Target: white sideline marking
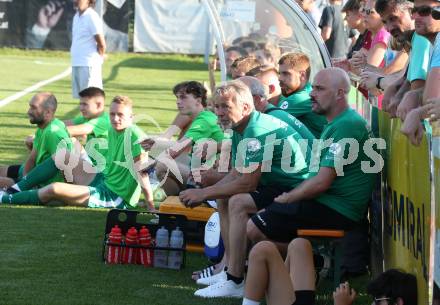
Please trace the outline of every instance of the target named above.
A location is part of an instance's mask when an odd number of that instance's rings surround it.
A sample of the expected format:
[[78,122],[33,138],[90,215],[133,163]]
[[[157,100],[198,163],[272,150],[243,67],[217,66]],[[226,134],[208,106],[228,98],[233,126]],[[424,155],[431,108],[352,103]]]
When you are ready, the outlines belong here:
[[0,107],[2,107],[20,98],[25,95],[42,87],[53,82],[57,81],[70,75],[71,73],[71,67],[70,67],[63,72],[49,79],[42,81],[39,82],[31,86],[6,98],[2,100],[0,100]]

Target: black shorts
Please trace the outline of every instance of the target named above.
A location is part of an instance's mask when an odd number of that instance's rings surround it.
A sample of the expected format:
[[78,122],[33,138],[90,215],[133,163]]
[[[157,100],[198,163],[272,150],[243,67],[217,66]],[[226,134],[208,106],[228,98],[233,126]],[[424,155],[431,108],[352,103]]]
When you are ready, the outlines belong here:
[[357,223],[323,204],[313,200],[308,200],[295,203],[285,204],[275,202],[270,205],[263,211],[258,213],[251,218],[253,222],[265,236],[272,240],[280,242],[289,242],[297,236],[297,229],[325,229],[348,230],[352,229]]
[[258,185],[256,190],[253,192],[249,193],[253,200],[258,210],[264,209],[265,208],[269,205],[274,202],[274,199],[280,195],[285,192],[288,192],[293,189],[290,187],[285,187],[281,186],[279,187]]

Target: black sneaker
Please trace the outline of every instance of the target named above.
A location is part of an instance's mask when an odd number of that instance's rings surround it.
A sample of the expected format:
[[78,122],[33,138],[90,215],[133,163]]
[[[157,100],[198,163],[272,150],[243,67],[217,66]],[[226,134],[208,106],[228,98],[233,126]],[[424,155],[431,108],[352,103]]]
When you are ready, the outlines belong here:
[[14,194],[20,192],[12,187],[8,187],[5,191],[5,193],[10,194],[8,195]]

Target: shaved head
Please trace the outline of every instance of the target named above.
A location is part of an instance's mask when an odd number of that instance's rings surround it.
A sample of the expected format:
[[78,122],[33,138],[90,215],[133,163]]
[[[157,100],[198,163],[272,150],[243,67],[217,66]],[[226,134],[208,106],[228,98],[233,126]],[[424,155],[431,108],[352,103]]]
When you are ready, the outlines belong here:
[[54,113],[56,113],[55,112],[57,108],[57,101],[54,95],[50,92],[41,92],[34,95],[35,96],[31,99],[41,104],[44,110],[49,110]]
[[31,124],[35,124],[39,126],[44,126],[53,119],[55,112],[57,108],[57,101],[55,97],[52,93],[48,92],[42,92],[34,95],[30,101],[29,100],[29,105],[28,116],[30,119]]
[[347,73],[343,69],[333,67],[324,69],[317,73],[312,84],[312,92],[310,93],[312,104],[312,111],[318,114],[325,115],[329,122],[348,107],[348,94],[350,90],[350,80]]
[[322,76],[330,81],[333,86],[333,88],[337,90],[342,89],[347,94],[349,93],[351,85],[351,83],[350,79],[348,75],[343,69],[335,67],[329,67],[331,68],[326,68],[317,73],[322,75]]

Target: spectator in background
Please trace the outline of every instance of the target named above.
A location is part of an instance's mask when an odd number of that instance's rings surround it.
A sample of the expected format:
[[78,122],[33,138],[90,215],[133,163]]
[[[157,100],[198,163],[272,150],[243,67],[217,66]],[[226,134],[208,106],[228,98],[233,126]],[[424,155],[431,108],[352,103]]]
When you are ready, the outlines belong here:
[[414,32],[414,21],[411,17],[411,10],[414,4],[405,0],[378,0],[376,3],[376,10],[381,16],[386,28],[390,33],[394,39],[401,43],[408,39],[410,44],[410,50],[409,65],[405,74],[393,82],[387,80],[392,76],[384,76],[370,72],[365,72],[362,77],[369,80],[370,84],[380,88],[386,88],[384,100],[384,109],[394,115],[404,109],[397,110],[400,104],[405,107],[410,105],[405,105],[409,99],[404,98],[405,94],[410,91],[423,87],[426,79],[429,61],[430,43],[425,37],[421,36]]
[[296,2],[304,11],[308,16],[310,20],[316,28],[318,30],[319,30],[318,25],[320,21],[321,17],[321,13],[319,9],[316,7],[315,2],[314,0],[296,0]]
[[103,30],[102,20],[94,10],[95,0],[75,0],[75,4],[77,11],[73,19],[72,32],[71,58],[72,64],[72,96],[79,99],[79,92],[89,87],[103,88],[102,79],[102,65],[104,58],[106,47]]
[[239,46],[245,50],[248,55],[254,55],[254,53],[258,48],[257,42],[253,40],[249,39],[247,39],[240,42]]
[[244,48],[237,46],[231,46],[226,49],[225,54],[225,60],[227,71],[227,78],[232,79],[231,71],[231,67],[234,61],[240,57],[244,57],[248,55],[247,52]]
[[321,36],[325,42],[330,55],[333,58],[338,58],[345,57],[347,54],[349,46],[349,37],[348,32],[345,26],[341,11],[342,1],[338,0],[329,0],[330,5],[325,8],[322,14],[319,26],[321,29]]
[[[425,118],[430,115],[435,118],[439,110],[440,86],[437,84],[440,77],[440,41],[439,37],[440,27],[440,2],[432,0],[415,1],[412,15],[415,20],[415,27],[417,34],[421,35],[427,38],[433,46],[430,58],[430,62],[425,87],[415,91],[413,95],[409,98],[413,100],[412,105],[417,105],[416,108],[411,110],[406,117],[401,131],[406,134],[414,145],[420,145],[424,132],[424,127],[421,119]],[[427,106],[433,109],[426,110]],[[423,103],[427,105],[422,106]]]
[[385,55],[391,35],[386,30],[379,14],[375,10],[375,0],[367,0],[365,6],[361,10],[363,19],[366,27],[372,34],[372,42],[370,47],[368,50],[363,48],[359,52],[355,52],[351,61],[351,65],[358,70],[362,70],[365,66],[367,64],[377,67],[383,68],[385,64]]
[[[365,6],[361,11],[366,27],[372,34],[372,42],[369,50],[364,49],[364,48],[357,52],[354,52],[350,62],[352,70],[354,73],[359,75],[367,66],[369,70],[375,69],[379,71],[385,67],[385,56],[391,36],[389,32],[386,31],[380,15],[375,10],[375,0],[367,0]],[[374,91],[369,91],[368,97],[377,96],[377,105],[381,110],[382,106],[382,100],[383,96],[375,88]]]
[[258,49],[254,51],[255,56],[262,66],[263,65],[271,65],[275,67],[277,66],[281,53],[280,49],[275,44],[266,42],[268,43],[261,43],[258,45]]
[[260,65],[260,63],[255,57],[251,56],[245,56],[236,59],[231,66],[231,75],[232,79],[236,79],[243,76],[252,69]]
[[347,57],[349,60],[352,56],[354,51],[358,51],[362,48],[365,47],[365,43],[369,40],[371,43],[371,33],[367,30],[360,11],[361,5],[360,0],[348,0],[342,9],[342,12],[345,13],[345,19],[348,25],[351,29],[356,30],[360,33],[354,44],[351,48],[347,55]]

